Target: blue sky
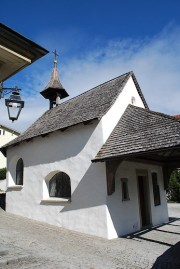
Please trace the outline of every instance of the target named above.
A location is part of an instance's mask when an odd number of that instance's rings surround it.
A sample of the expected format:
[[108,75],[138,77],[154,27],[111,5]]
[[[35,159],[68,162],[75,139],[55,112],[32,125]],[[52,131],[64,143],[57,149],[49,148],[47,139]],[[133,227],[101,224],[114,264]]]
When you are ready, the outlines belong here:
[[39,93],[49,81],[53,64],[53,56],[51,52],[55,49],[59,52],[58,65],[61,82],[71,97],[76,95],[106,81],[129,71],[133,70],[145,97],[151,109],[169,114],[180,114],[180,2],[175,0],[169,1],[153,0],[149,1],[95,0],[65,0],[1,0],[1,22],[47,49],[50,53],[5,82],[5,86],[13,86],[18,85],[22,90],[22,96],[26,103],[18,121],[12,124],[9,120],[2,99],[0,108],[1,118],[1,123],[18,130],[23,131],[48,108],[48,102],[41,97]]

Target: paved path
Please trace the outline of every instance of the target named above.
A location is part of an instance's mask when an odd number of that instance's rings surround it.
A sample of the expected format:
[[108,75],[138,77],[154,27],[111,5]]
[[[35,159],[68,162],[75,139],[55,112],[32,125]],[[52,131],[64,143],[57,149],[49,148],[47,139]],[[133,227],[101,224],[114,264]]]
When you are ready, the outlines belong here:
[[[154,263],[153,269],[180,269],[180,263],[179,258],[176,252],[179,251],[180,229],[180,214],[180,204],[176,205],[170,205],[170,210],[171,222],[165,225],[148,230],[125,237],[112,240],[108,240],[92,236],[85,235],[39,222],[34,221],[7,213],[0,209],[0,234],[1,238],[0,251],[0,268],[3,269],[151,269]],[[173,259],[169,257],[178,257]]]

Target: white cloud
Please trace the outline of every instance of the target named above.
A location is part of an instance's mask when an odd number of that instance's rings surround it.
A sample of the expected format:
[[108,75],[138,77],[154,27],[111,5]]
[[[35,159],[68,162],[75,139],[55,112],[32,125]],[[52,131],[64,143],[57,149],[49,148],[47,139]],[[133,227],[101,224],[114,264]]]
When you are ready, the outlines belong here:
[[[81,54],[75,55],[59,65],[60,79],[63,85],[70,95],[72,97],[85,91],[97,85],[122,74],[132,70],[136,76],[150,109],[169,114],[180,114],[180,110],[179,106],[180,100],[180,77],[179,73],[180,67],[180,27],[169,25],[159,34],[151,39],[147,38],[134,40],[129,39],[123,40],[112,40],[103,45],[98,45],[92,50],[87,51],[83,50]],[[52,55],[48,55],[35,63],[24,71],[18,73],[21,78],[18,78],[24,91],[25,107],[22,112],[18,121],[11,126],[8,120],[4,116],[6,113],[5,108],[2,104],[0,108],[1,118],[1,122],[15,129],[24,130],[48,108],[49,104],[39,93],[49,81],[52,67]],[[57,46],[56,50],[60,50]]]
[[73,95],[81,92],[81,90],[85,90],[108,80],[123,73],[133,70],[136,76],[145,97],[151,109],[163,112],[163,113],[176,114],[180,113],[179,105],[180,101],[180,78],[179,74],[180,66],[180,28],[168,26],[163,32],[152,39],[138,40],[128,40],[109,42],[106,47],[88,53],[83,60],[77,58],[70,62],[69,63],[63,73],[63,78],[68,89],[71,89]]

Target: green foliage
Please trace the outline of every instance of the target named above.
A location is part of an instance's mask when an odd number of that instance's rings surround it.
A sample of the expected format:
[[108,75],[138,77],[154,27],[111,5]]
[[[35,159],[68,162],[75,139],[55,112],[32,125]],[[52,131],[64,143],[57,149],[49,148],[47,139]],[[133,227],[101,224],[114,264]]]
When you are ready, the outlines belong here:
[[171,175],[168,188],[167,194],[168,200],[176,202],[180,202],[180,170],[174,170]]
[[1,170],[0,168],[0,180],[2,180],[6,178],[6,168],[2,168]]

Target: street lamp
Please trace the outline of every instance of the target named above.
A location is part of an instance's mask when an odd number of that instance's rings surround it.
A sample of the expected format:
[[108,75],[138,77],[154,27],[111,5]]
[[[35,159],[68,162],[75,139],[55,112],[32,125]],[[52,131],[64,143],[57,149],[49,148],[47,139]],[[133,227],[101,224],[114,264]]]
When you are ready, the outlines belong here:
[[7,107],[8,111],[9,119],[13,121],[18,119],[20,113],[22,108],[24,107],[24,101],[22,101],[19,92],[21,90],[16,87],[14,88],[5,88],[3,87],[3,83],[0,83],[0,99],[4,97],[4,95],[9,94],[11,91],[12,93],[8,99],[5,99],[5,104]]

